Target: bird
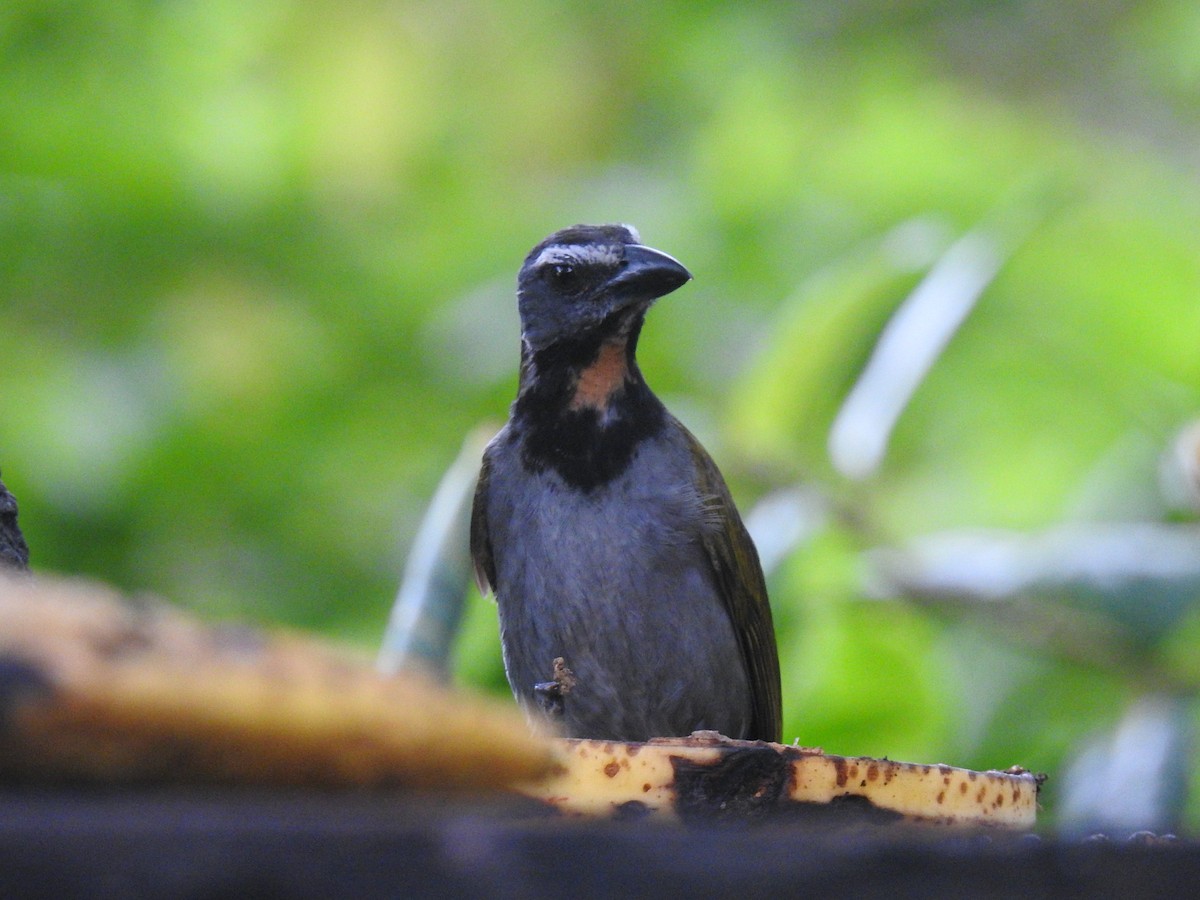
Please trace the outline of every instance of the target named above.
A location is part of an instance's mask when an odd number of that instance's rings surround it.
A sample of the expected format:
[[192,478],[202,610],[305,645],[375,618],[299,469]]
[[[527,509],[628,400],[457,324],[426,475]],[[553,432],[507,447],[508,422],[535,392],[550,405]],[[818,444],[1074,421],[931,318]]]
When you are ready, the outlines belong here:
[[28,569],[29,550],[18,524],[18,508],[16,500],[0,480],[0,570],[7,569],[22,571]]
[[696,438],[672,415],[648,386],[635,357],[646,314],[656,300],[683,286],[693,275],[672,256],[643,244],[637,230],[627,225],[576,225],[554,232],[525,256],[516,281],[521,340],[519,386],[506,423],[486,447],[472,506],[469,546],[480,590],[496,597],[505,672],[518,703],[532,722],[546,721],[567,737],[639,742],[712,730],[733,739],[780,741],[782,732],[780,672],[771,610],[758,555],[717,466]]

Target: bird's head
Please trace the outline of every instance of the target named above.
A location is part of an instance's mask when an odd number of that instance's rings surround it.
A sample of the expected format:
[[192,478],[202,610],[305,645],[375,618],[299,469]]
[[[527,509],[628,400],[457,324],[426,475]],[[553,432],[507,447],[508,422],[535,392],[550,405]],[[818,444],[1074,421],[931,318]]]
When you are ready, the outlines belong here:
[[523,340],[535,352],[567,339],[575,339],[594,335],[603,339],[625,335],[656,299],[673,291],[693,277],[687,269],[669,255],[642,245],[635,229],[625,225],[577,225],[558,231],[541,242],[528,254],[518,276],[518,301]]

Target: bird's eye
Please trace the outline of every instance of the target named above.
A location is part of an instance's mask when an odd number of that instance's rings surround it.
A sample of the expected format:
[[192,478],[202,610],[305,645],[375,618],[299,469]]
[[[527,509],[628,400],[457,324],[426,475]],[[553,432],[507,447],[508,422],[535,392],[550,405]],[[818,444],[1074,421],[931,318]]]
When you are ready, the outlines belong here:
[[568,286],[572,284],[575,278],[576,271],[573,265],[566,263],[557,263],[547,268],[546,273],[550,279],[556,284],[560,286]]

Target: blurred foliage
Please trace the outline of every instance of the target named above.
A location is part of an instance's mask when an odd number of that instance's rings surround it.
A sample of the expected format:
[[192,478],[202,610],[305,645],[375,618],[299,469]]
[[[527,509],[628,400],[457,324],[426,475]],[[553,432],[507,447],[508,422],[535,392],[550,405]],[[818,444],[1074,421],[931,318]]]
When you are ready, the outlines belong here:
[[[318,628],[371,646],[381,634],[404,556],[429,496],[471,427],[502,416],[515,390],[517,340],[512,280],[525,250],[555,228],[578,221],[625,221],[694,270],[696,282],[654,309],[640,352],[650,382],[711,448],[745,509],[766,489],[803,480],[826,494],[835,513],[771,578],[784,668],[786,734],[833,751],[1056,772],[1089,735],[1111,729],[1142,689],[1127,660],[1076,659],[920,600],[865,599],[862,553],[947,528],[1037,529],[1065,520],[1189,520],[1195,511],[1159,493],[1159,457],[1200,406],[1200,9],[1182,0],[1091,3],[850,0],[797,5],[414,2],[12,2],[0,14],[0,467],[20,505],[35,567],[93,574],[131,590],[152,590],[205,612]],[[1001,268],[899,416],[880,471],[858,483],[839,474],[826,451],[831,424],[890,318],[950,245],[975,229],[996,227],[1007,237]],[[1132,662],[1172,673],[1173,688],[1195,701],[1200,614],[1196,608]],[[492,606],[474,597],[458,647],[459,676],[503,690]]]

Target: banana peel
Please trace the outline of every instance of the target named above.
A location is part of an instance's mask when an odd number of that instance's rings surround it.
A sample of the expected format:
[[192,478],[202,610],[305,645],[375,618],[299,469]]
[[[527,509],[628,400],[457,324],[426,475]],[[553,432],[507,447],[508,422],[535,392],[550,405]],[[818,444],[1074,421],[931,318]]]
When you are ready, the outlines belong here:
[[0,575],[0,783],[207,784],[324,787],[405,787],[491,791],[513,788],[568,816],[647,818],[669,822],[768,815],[821,816],[830,823],[862,819],[878,824],[905,821],[1025,830],[1035,823],[1039,778],[1022,770],[974,772],[959,768],[826,754],[819,749],[731,740],[710,732],[640,743],[569,739],[549,740],[532,732],[512,707],[464,694],[412,673],[384,678],[364,661],[314,639],[238,626],[204,624],[161,602],[129,600],[100,585]]
[[209,783],[325,787],[406,787],[493,790],[546,773],[554,762],[548,742],[530,733],[522,717],[508,706],[456,692],[416,675],[383,678],[368,664],[318,641],[292,634],[267,633],[244,626],[205,625],[158,601],[131,601],[97,585],[43,579],[0,577],[0,782],[136,783],[175,784]]
[[521,786],[521,790],[566,814],[685,821],[698,818],[750,818],[761,815],[797,817],[846,813],[845,819],[861,819],[877,825],[903,821],[966,827],[986,826],[1018,830],[1032,828],[1036,819],[1038,787],[1043,779],[1017,767],[1006,771],[977,772],[946,765],[923,765],[863,757],[829,755],[818,749],[727,739],[714,732],[695,732],[691,737],[631,743],[570,739],[559,741],[560,765],[551,777]]

